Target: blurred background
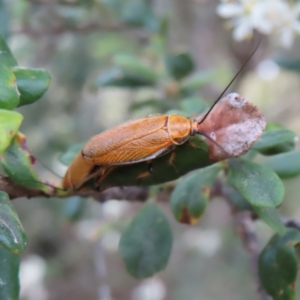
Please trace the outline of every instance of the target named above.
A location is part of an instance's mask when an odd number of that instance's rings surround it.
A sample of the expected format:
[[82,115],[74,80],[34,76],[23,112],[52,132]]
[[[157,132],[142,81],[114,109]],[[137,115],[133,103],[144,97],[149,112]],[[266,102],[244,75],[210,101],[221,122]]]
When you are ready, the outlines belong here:
[[[70,146],[86,141],[89,137],[126,120],[169,111],[192,114],[204,110],[203,103],[209,106],[223,90],[260,40],[260,46],[245,71],[233,84],[230,90],[237,92],[260,107],[269,123],[278,123],[300,134],[300,45],[299,4],[295,1],[285,1],[151,0],[0,0],[0,32],[7,40],[19,64],[26,67],[44,68],[51,73],[52,79],[49,89],[41,101],[18,109],[26,116],[21,129],[27,137],[28,146],[39,159],[62,177],[67,168],[58,159]],[[193,227],[176,223],[166,202],[162,205],[171,223],[174,236],[174,248],[166,270],[147,280],[134,280],[126,271],[118,252],[118,244],[121,230],[140,208],[142,204],[111,200],[104,204],[95,203],[92,199],[80,199],[73,197],[69,199],[19,199],[14,202],[29,239],[29,247],[23,255],[20,274],[22,289],[22,300],[174,300],[217,300],[260,299],[255,282],[251,274],[249,258],[236,234],[230,210],[223,199],[213,199],[200,222]],[[282,214],[300,221],[299,198],[299,177],[284,182],[286,187],[285,201],[280,209]],[[261,247],[265,245],[273,231],[259,221],[255,223]],[[38,172],[44,180],[59,182],[59,178],[38,163]]]

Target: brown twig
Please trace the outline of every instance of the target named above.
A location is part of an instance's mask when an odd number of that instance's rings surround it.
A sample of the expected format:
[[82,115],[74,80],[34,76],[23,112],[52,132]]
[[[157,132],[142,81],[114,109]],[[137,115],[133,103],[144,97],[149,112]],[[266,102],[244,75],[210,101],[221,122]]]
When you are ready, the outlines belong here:
[[236,230],[242,241],[245,250],[249,253],[251,271],[256,283],[258,287],[258,294],[262,300],[272,300],[272,298],[265,292],[260,283],[258,272],[258,261],[260,250],[258,243],[257,235],[256,234],[251,212],[247,211],[239,211],[234,214],[234,221]]
[[96,31],[120,31],[128,29],[125,24],[119,23],[104,23],[92,22],[94,23],[87,24],[80,26],[67,26],[66,24],[62,24],[58,26],[54,27],[46,28],[39,29],[28,26],[19,29],[13,30],[13,34],[25,34],[35,38],[44,37],[42,36],[59,35],[67,32],[86,33]]
[[261,250],[258,243],[258,239],[256,233],[254,225],[254,221],[256,217],[251,211],[245,210],[241,211],[232,205],[232,201],[230,198],[230,190],[228,186],[223,184],[221,180],[217,179],[214,184],[211,191],[210,197],[222,196],[227,202],[231,206],[233,215],[235,228],[237,233],[240,237],[243,245],[249,256],[251,272],[258,288],[257,290],[261,300],[272,300],[272,298],[266,293],[261,285],[258,274],[258,260]]
[[0,190],[6,192],[9,196],[11,200],[22,197],[30,198],[41,197],[64,197],[75,196],[90,197],[94,198],[97,202],[104,202],[113,199],[117,200],[140,201],[146,201],[148,197],[148,192],[146,188],[131,186],[133,187],[116,187],[110,188],[104,191],[100,192],[90,190],[88,191],[74,191],[70,193],[66,194],[58,193],[55,188],[49,188],[49,192],[45,192],[37,189],[31,189],[15,183],[6,177],[0,177]]

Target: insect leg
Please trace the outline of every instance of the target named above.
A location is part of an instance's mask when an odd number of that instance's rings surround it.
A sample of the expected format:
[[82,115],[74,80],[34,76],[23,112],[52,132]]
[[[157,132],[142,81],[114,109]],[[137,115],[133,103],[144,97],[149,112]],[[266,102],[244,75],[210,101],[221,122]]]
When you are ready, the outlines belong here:
[[152,160],[148,160],[147,163],[148,170],[139,174],[137,178],[138,180],[142,178],[144,178],[150,176],[153,172],[153,167]]
[[151,174],[153,171],[153,167],[152,160],[148,160],[150,161],[147,161],[148,167],[148,172]]

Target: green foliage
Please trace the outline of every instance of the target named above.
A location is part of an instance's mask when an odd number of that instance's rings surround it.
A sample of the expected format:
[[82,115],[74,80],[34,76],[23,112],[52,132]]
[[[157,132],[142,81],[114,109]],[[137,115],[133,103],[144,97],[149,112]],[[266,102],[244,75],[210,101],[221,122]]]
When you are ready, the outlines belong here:
[[7,194],[1,191],[0,192],[0,299],[17,300],[19,299],[19,280],[18,276],[19,268],[19,254],[27,247],[27,238],[16,212]]
[[193,74],[181,80],[180,84],[180,88],[182,92],[187,91],[199,89],[206,85],[208,83],[213,80],[214,74],[213,72],[205,72],[201,71]]
[[151,67],[148,63],[138,59],[131,55],[122,53],[114,55],[113,60],[115,67],[101,74],[96,83],[100,86],[112,86],[130,88],[150,87],[155,85],[159,77],[155,69]]
[[295,150],[297,151],[293,151],[276,155],[273,156],[264,162],[265,165],[277,173],[279,177],[284,178],[292,178],[300,174],[300,150]]
[[300,59],[295,57],[287,56],[283,56],[279,58],[276,61],[279,66],[287,70],[294,71],[298,73],[300,72]]
[[84,144],[85,143],[78,143],[80,144],[75,144],[70,147],[64,154],[60,156],[60,162],[68,166],[74,159],[81,150],[83,148]]
[[300,243],[300,232],[296,229],[288,228],[284,236],[275,235],[261,253],[259,260],[259,274],[260,280],[265,290],[272,296],[274,300],[295,300],[295,285],[298,269],[298,265],[296,252],[294,246]]
[[124,87],[132,89],[143,87],[153,86],[154,82],[153,81],[146,78],[141,77],[140,78],[138,74],[133,74],[121,69],[122,68],[114,68],[107,71],[99,76],[97,82],[98,86],[103,87],[107,86]]
[[285,226],[282,221],[278,212],[276,208],[271,207],[267,207],[269,208],[263,207],[253,206],[254,209],[260,218],[267,224],[276,232],[280,235],[283,235],[285,232]]
[[276,232],[281,235],[285,233],[285,227],[276,208],[270,207],[264,207],[254,206],[249,203],[241,194],[237,189],[230,185],[225,185],[225,193],[227,196],[227,200],[229,200],[232,205],[237,209],[242,211],[247,210],[257,214],[259,218],[272,228]]
[[154,83],[159,79],[159,75],[157,74],[156,70],[151,67],[150,65],[143,61],[133,56],[132,55],[119,53],[115,55],[113,59],[113,63],[121,68],[126,72],[133,75],[138,75],[146,80],[148,80]]
[[144,101],[132,103],[129,108],[129,111],[132,112],[138,111],[145,108],[151,108],[152,111],[158,111],[156,112],[164,111],[168,111],[166,110],[170,109],[170,103],[167,103],[161,99],[149,99]]
[[87,200],[78,196],[71,196],[73,197],[69,197],[66,201],[63,210],[64,216],[71,221],[74,222],[80,219],[81,219],[82,216],[85,210]]
[[1,83],[0,88],[0,108],[3,109],[9,109],[9,110],[13,109],[18,106],[20,100],[19,99],[19,94],[16,83],[16,78],[14,74],[9,68],[4,65],[0,65],[0,79]]
[[253,206],[246,200],[245,199],[237,189],[235,188],[227,181],[223,188],[226,193],[228,199],[233,206],[239,210],[243,211],[245,210],[254,211]]
[[254,206],[263,207],[275,207],[281,203],[283,199],[284,193],[284,186],[279,178],[276,173],[266,167],[250,161],[240,159],[238,164],[231,162],[229,165],[229,171],[228,178],[229,182],[233,184],[236,188],[247,201]]
[[154,14],[150,0],[126,0],[122,10],[122,19],[127,23],[133,26],[134,26],[141,27],[139,26],[145,27],[151,30],[155,31],[159,29],[159,23],[155,15]]
[[1,155],[4,151],[9,145],[13,139],[17,132],[20,126],[23,119],[22,115],[16,112],[4,110],[0,109],[0,153]]
[[[0,35],[0,59],[1,63],[0,74],[0,158],[2,167],[9,177],[16,182],[31,188],[38,188],[42,190],[46,190],[45,186],[39,183],[39,179],[32,167],[33,159],[26,146],[26,141],[24,136],[17,132],[23,119],[21,114],[10,110],[20,105],[31,103],[37,100],[44,94],[48,87],[49,81],[49,76],[47,72],[42,70],[24,69],[17,67],[17,63],[6,43],[4,39]],[[7,194],[0,191],[0,294],[0,299],[11,300],[19,300],[19,280],[18,276],[20,260],[18,255],[27,247],[27,238],[23,228]],[[0,9],[3,4],[1,0]],[[3,14],[3,9],[0,14]]]
[[31,188],[38,189],[46,191],[47,187],[41,183],[36,172],[32,167],[33,162],[34,164],[33,158],[27,149],[25,136],[19,134],[14,137],[11,143],[5,151],[0,159],[1,164],[3,168],[6,173],[12,180],[21,185]]
[[164,269],[168,262],[172,247],[173,238],[169,223],[166,217],[158,204],[151,202],[147,202],[143,207],[135,216],[132,221],[123,233],[119,245],[120,252],[128,272],[136,278],[147,278]]
[[19,292],[20,288],[19,281],[19,275],[18,277],[19,270],[20,260],[19,256],[11,252],[5,248],[0,246],[0,299],[7,300],[19,300]]
[[0,226],[0,246],[7,248],[11,253],[18,254],[25,250],[27,243],[27,238],[23,228],[20,222],[17,214],[7,194],[1,191],[0,192],[0,221],[1,219]]
[[212,185],[221,169],[220,163],[213,165],[209,167],[203,168],[190,174],[177,184],[171,196],[170,205],[174,215],[179,222],[190,224],[195,224],[203,214],[206,208],[209,199],[210,191]]
[[190,97],[182,99],[182,100],[180,103],[180,107],[183,111],[185,115],[190,116],[195,114],[195,111],[198,115],[199,114],[203,113],[208,110],[209,107],[207,101],[206,103],[203,99],[193,96],[195,97]]
[[265,155],[272,155],[293,150],[295,147],[295,137],[296,137],[295,133],[289,130],[277,125],[271,124],[266,129],[261,138],[253,145],[253,149],[256,150]]
[[14,57],[12,53],[6,43],[5,39],[0,35],[0,58],[1,64],[2,66],[13,67],[17,66],[17,62]]
[[167,55],[165,58],[165,62],[166,68],[168,72],[173,78],[178,80],[183,78],[191,73],[195,68],[195,64],[193,60],[193,59],[189,53],[179,53],[181,54],[171,55]]
[[28,69],[16,67],[17,68],[13,68],[13,72],[15,76],[17,81],[17,85],[20,95],[20,101],[19,106],[33,103],[40,99],[44,94],[47,90],[50,82],[50,75],[47,71],[38,69]]

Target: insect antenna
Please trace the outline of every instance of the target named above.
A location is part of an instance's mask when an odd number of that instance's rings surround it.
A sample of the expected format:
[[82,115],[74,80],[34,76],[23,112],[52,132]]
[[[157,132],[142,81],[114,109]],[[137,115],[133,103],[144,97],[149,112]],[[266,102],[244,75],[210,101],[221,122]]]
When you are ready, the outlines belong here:
[[258,43],[255,48],[247,59],[242,66],[229,83],[219,96],[217,99],[206,113],[202,119],[198,122],[198,124],[202,124],[206,119],[209,115],[213,109],[221,99],[226,92],[232,84],[241,73],[244,69],[257,50],[260,44],[261,40],[259,40]]
[[62,179],[62,176],[61,176],[57,173],[54,171],[41,160],[34,155],[34,158],[47,170],[51,173],[55,175],[57,177],[61,179]]

